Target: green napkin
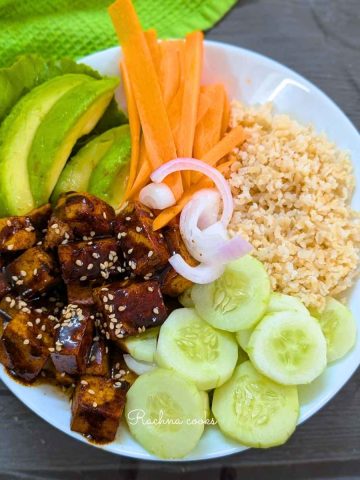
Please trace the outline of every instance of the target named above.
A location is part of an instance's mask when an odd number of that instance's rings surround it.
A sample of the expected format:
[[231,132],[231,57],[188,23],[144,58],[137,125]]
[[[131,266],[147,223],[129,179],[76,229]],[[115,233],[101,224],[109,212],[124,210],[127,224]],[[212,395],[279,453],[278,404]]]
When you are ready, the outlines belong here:
[[[59,57],[67,55],[76,58],[117,44],[117,40],[106,8],[113,0],[0,0],[0,67],[9,64],[18,55],[22,53],[36,52],[48,57]],[[187,32],[198,29],[204,30],[213,26],[238,0],[133,0],[144,28],[156,28],[160,37],[173,37],[184,36]]]

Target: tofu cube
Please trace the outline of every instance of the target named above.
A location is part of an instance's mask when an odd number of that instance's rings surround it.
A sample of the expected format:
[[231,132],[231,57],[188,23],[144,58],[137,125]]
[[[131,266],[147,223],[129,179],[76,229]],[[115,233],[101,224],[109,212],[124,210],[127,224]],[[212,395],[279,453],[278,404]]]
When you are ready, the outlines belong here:
[[85,372],[88,354],[93,338],[94,318],[91,314],[88,308],[70,304],[63,311],[60,321],[60,326],[57,330],[55,337],[55,351],[51,353],[52,360],[57,371],[61,373],[65,372],[70,375],[78,375]]
[[90,285],[81,284],[76,282],[72,282],[67,284],[67,300],[69,304],[75,304],[81,306],[90,306],[94,305],[93,295],[92,290],[92,286]]
[[66,245],[60,245],[58,248],[58,255],[63,278],[66,283],[77,281],[82,283],[90,280],[101,279],[105,280],[114,275],[117,275],[125,270],[121,266],[122,257],[118,252],[118,241],[114,238],[105,238],[86,242],[71,243]]
[[45,249],[53,249],[57,248],[60,244],[66,244],[74,239],[74,235],[72,229],[69,224],[57,218],[56,216],[52,215],[48,225],[44,240],[43,245]]
[[81,378],[75,389],[72,401],[72,409],[71,430],[75,431],[100,442],[110,442],[114,440],[124,408],[127,389],[127,384],[123,384],[119,387],[116,387],[113,380],[98,376],[94,376],[86,375]]
[[96,236],[111,236],[113,233],[113,222],[115,218],[115,213],[113,208],[101,199],[88,193],[82,193],[70,192],[60,196],[58,201],[54,210],[54,217],[69,225],[76,238],[88,237],[89,239]]
[[[198,265],[198,263],[189,253],[181,237],[178,220],[173,220],[164,230],[164,236],[166,240],[170,254],[173,255],[177,253],[180,254],[189,265],[194,266]],[[161,290],[163,294],[173,297],[177,297],[187,289],[192,286],[192,282],[178,274],[169,264],[168,266],[162,273],[160,279]]]
[[110,372],[111,378],[118,382],[114,385],[121,386],[122,383],[126,382],[129,387],[134,383],[138,375],[136,374],[128,368],[124,360],[123,353],[116,345],[112,345],[110,353]]
[[34,247],[27,250],[7,266],[7,273],[13,287],[19,294],[27,298],[43,293],[59,281],[59,277],[56,264],[53,256],[46,252],[40,247]]
[[154,327],[163,323],[167,316],[167,310],[165,306],[158,282],[154,280],[145,282],[135,282],[125,281],[115,282],[106,286],[94,289],[94,296],[95,304],[103,316],[100,320],[101,326],[101,330],[108,340],[112,340],[116,343],[125,336],[138,334],[148,328]]
[[104,339],[98,335],[93,339],[93,342],[89,351],[85,373],[85,374],[89,375],[102,376],[108,377],[110,373],[109,364],[109,360],[108,347]]
[[22,216],[14,216],[10,217],[0,218],[0,252],[15,251],[24,250],[32,247],[37,241],[35,229],[28,217]]
[[49,358],[50,352],[53,349],[54,341],[52,333],[49,327],[49,319],[43,315],[34,312],[30,313],[18,312],[7,325],[0,340],[2,353],[0,356],[6,367],[11,369],[17,377],[29,382],[33,381],[39,374]]
[[114,225],[114,229],[118,239],[126,261],[128,270],[137,276],[143,276],[145,280],[150,279],[154,272],[162,269],[167,265],[169,254],[165,240],[161,232],[154,231],[152,225],[154,216],[151,210],[138,202],[130,202],[124,210],[117,217]]

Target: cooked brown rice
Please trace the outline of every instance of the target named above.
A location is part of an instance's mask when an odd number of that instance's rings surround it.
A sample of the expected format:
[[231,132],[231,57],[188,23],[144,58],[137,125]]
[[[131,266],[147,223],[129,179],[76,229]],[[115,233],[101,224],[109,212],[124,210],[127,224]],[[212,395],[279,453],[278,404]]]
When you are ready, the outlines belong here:
[[353,284],[359,263],[360,233],[359,215],[352,210],[349,205],[354,185],[351,162],[347,153],[341,151],[323,135],[316,134],[312,127],[301,125],[286,115],[273,114],[271,104],[249,108],[235,101],[232,106],[232,126],[242,124],[248,133],[248,140],[235,154],[237,159],[233,166],[230,181],[235,200],[235,212],[231,226],[232,232],[239,232],[252,243],[255,249],[254,255],[262,261],[270,274],[273,289],[299,297],[306,305],[322,309],[326,295],[338,296],[342,294]]

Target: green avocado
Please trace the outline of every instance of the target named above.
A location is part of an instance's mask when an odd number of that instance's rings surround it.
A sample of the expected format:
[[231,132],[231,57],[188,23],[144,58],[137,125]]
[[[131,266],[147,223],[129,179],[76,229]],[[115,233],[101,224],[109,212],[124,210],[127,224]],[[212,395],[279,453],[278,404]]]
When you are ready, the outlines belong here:
[[124,131],[123,127],[117,127],[109,130],[91,140],[74,155],[66,165],[61,174],[52,195],[52,201],[56,202],[61,193],[71,191],[86,192],[88,189],[90,178],[94,169],[111,148],[118,139],[123,139],[124,135]]
[[59,100],[70,90],[80,85],[82,89],[86,83],[95,81],[90,76],[79,74],[67,74],[52,79],[35,88],[29,93],[21,98],[2,123],[0,129],[0,216],[11,215],[22,215],[34,208],[35,204],[30,187],[27,160],[35,137],[47,114]]
[[116,139],[111,147],[98,163],[92,173],[89,182],[87,191],[101,198],[115,208],[120,205],[124,196],[129,173],[131,152],[131,143],[130,130],[128,125],[124,125],[118,128],[118,134]]
[[115,89],[118,84],[118,78],[108,78],[101,80],[92,80],[72,89],[60,99],[46,115],[36,133],[28,158],[28,167],[31,191],[35,202],[35,206],[40,206],[48,201],[69,156],[77,140],[84,135],[88,134],[95,126],[103,114],[112,99]]

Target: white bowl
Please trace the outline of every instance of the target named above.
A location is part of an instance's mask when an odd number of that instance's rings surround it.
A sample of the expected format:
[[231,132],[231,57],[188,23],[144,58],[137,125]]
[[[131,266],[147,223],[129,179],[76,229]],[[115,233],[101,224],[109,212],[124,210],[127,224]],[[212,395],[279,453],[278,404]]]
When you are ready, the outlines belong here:
[[[288,113],[302,123],[313,123],[318,132],[324,132],[341,148],[347,150],[351,153],[354,164],[357,181],[360,185],[360,138],[356,129],[340,109],[320,90],[295,72],[268,58],[247,50],[224,44],[206,41],[205,53],[204,82],[224,82],[231,98],[237,98],[249,104],[262,103],[271,100],[279,112]],[[42,418],[65,433],[81,441],[87,442],[82,436],[70,430],[70,406],[67,398],[53,387],[44,385],[33,387],[25,387],[11,379],[1,367],[0,377],[12,392],[26,405]],[[355,348],[343,359],[333,364],[311,385],[300,388],[301,408],[299,424],[309,418],[328,402],[342,387],[349,379],[360,363],[360,342],[358,341]],[[200,460],[220,457],[247,449],[223,436],[216,427],[208,427],[196,449],[185,460]],[[121,455],[142,459],[157,460],[154,456],[145,451],[131,436],[124,423],[120,426],[115,442],[99,448]],[[83,61],[105,74],[118,75],[118,67],[120,52],[119,48],[112,48],[86,57]],[[350,306],[360,326],[360,283],[353,289]],[[353,197],[353,206],[360,210],[360,188]],[[123,96],[120,90],[117,97],[123,104]]]

